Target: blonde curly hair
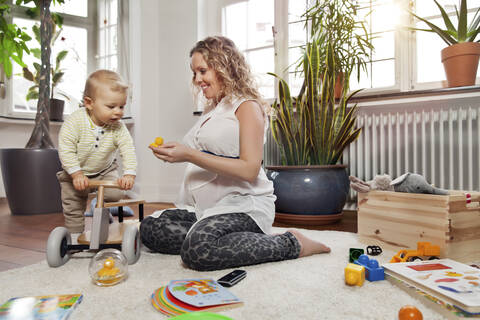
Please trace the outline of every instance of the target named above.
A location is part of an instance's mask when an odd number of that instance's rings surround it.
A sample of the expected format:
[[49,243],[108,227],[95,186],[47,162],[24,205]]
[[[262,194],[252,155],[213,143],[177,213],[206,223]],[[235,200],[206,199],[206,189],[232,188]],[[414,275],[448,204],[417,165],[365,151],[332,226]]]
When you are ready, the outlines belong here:
[[[257,88],[254,78],[243,54],[238,49],[231,39],[221,36],[213,36],[197,42],[190,52],[190,58],[197,52],[201,54],[208,66],[214,70],[218,79],[223,85],[223,89],[222,93],[227,99],[231,99],[234,95],[254,100],[258,102],[266,113],[268,105],[263,99]],[[208,102],[207,110],[213,107],[215,102],[213,99]],[[195,78],[193,75],[192,84],[194,84]],[[197,91],[199,89],[194,85]]]

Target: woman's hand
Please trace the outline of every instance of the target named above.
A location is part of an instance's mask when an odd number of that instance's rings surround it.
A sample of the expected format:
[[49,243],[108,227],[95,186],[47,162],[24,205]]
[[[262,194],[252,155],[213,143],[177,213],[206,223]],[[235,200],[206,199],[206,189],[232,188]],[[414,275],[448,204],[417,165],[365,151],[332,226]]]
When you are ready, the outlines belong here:
[[155,157],[164,161],[171,162],[169,163],[184,162],[189,161],[190,154],[192,149],[184,145],[177,142],[168,142],[158,147],[149,146],[153,153]]

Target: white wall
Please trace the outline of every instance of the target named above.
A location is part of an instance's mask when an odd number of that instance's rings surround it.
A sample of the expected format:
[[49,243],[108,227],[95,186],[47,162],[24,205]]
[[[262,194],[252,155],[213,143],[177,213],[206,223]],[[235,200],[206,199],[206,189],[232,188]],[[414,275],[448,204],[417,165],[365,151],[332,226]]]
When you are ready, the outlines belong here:
[[[155,158],[147,147],[157,135],[167,140],[180,140],[197,119],[193,114],[193,104],[190,92],[191,71],[189,65],[189,52],[197,40],[197,0],[162,1],[154,0],[130,1],[130,70],[132,86],[132,115],[135,123],[131,130],[134,137],[139,165],[136,184],[134,191],[148,201],[174,201],[181,183],[185,166],[184,164],[167,164]],[[7,122],[0,120],[0,148],[13,147],[24,147],[32,131],[33,123],[22,124],[17,121]],[[59,125],[51,125],[53,141],[57,142]],[[6,197],[2,181],[0,181],[0,197]]]
[[162,136],[166,141],[175,140],[180,140],[196,119],[193,115],[193,102],[190,91],[191,71],[189,65],[189,50],[197,40],[197,1],[193,0],[163,1],[153,0],[144,0],[140,1],[130,1],[130,27],[131,41],[130,45],[131,67],[131,80],[133,84],[133,99],[134,137],[139,163],[137,183],[134,191],[138,193],[148,201],[171,201],[175,199],[183,177],[184,164],[167,164],[155,158],[147,147],[153,141],[156,136]]

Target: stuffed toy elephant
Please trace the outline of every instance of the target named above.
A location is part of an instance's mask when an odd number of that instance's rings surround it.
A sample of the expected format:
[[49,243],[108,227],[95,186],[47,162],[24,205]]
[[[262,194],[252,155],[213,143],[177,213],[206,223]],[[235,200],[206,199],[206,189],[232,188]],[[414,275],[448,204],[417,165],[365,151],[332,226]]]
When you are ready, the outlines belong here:
[[367,192],[371,190],[379,190],[412,193],[434,194],[439,195],[447,195],[448,191],[434,187],[428,183],[422,175],[411,173],[407,173],[401,176],[400,176],[392,181],[389,175],[378,175],[371,181],[365,182],[355,177],[350,176],[350,185],[352,189],[358,192]]

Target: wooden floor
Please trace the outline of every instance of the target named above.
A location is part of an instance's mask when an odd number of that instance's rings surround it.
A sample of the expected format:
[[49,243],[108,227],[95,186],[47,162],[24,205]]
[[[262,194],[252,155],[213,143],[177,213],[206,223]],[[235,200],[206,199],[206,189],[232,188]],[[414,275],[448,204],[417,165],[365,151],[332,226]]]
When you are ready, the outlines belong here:
[[[8,204],[5,198],[0,198],[0,271],[16,268],[36,263],[45,259],[46,246],[48,237],[50,233],[55,227],[63,225],[63,213],[32,215],[11,215]],[[346,211],[341,221],[334,224],[319,226],[302,226],[302,228],[321,230],[331,230],[353,232],[357,233],[357,220],[355,211]],[[145,217],[157,210],[172,207],[172,204],[166,203],[147,203],[144,207]],[[295,226],[276,223],[273,226],[284,227],[295,227]],[[135,205],[133,208],[136,216],[130,219],[138,218],[138,211]],[[88,224],[89,220],[85,222]]]

